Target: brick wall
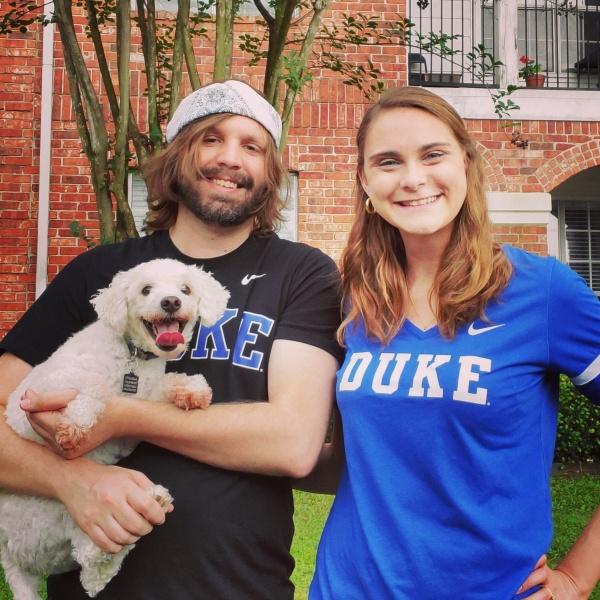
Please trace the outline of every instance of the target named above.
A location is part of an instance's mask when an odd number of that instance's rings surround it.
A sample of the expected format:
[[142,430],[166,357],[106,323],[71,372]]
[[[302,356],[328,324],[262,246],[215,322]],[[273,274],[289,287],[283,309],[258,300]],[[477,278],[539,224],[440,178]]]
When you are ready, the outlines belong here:
[[495,238],[499,243],[519,247],[536,254],[547,255],[547,230],[545,226],[529,225],[495,225],[493,229]]
[[[26,34],[13,34],[0,40],[0,289],[0,337],[9,329],[18,317],[35,299],[41,78],[42,29],[38,28]],[[317,75],[296,104],[284,159],[289,169],[299,173],[299,240],[321,248],[336,259],[340,256],[352,219],[356,129],[367,106],[361,94],[329,72]],[[600,123],[524,121],[519,127],[530,141],[529,148],[522,150],[511,145],[506,129],[496,120],[468,120],[467,125],[476,138],[485,161],[491,190],[501,192],[548,192],[561,182],[582,170],[600,163]],[[55,65],[53,86],[48,278],[52,279],[62,266],[78,253],[85,251],[85,244],[69,236],[69,223],[78,219],[95,237],[95,202],[89,181],[89,171],[74,123],[59,40],[55,35]],[[536,252],[546,253],[546,227],[496,224],[495,232],[499,240]],[[383,79],[394,85],[406,84],[405,50],[378,46],[370,49],[368,56],[383,73]],[[392,12],[388,3],[350,2],[332,2],[331,19],[347,12],[386,14],[393,19],[403,8],[404,2],[396,3]],[[132,49],[133,93],[139,100],[139,115],[143,114],[145,100],[141,96],[144,86],[139,49]],[[245,67],[242,56],[234,59],[234,75],[260,87],[261,69]],[[209,82],[213,59],[212,47],[197,45],[198,66],[205,82]],[[93,50],[87,44],[84,49],[89,60],[93,62]],[[98,87],[98,72],[92,72],[92,79]],[[0,0],[0,9],[6,10],[7,3]]]
[[[35,31],[25,35],[18,34],[0,42],[0,336],[33,300],[35,281],[35,258],[37,238],[37,204],[36,199],[38,179],[39,99],[41,68],[41,31]],[[2,8],[7,9],[4,2]]]

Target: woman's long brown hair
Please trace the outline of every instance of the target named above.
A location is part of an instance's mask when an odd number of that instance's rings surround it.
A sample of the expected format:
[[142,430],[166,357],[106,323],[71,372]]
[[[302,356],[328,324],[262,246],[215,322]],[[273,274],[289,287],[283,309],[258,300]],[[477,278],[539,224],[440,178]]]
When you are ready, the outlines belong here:
[[[427,112],[444,122],[453,132],[465,155],[467,189],[465,201],[454,222],[453,231],[434,282],[433,292],[437,298],[437,317],[439,330],[445,338],[453,339],[458,328],[478,317],[485,318],[485,307],[491,299],[497,298],[508,283],[512,272],[512,267],[500,246],[493,240],[486,199],[486,179],[482,160],[461,118],[445,100],[425,89],[414,87],[388,89],[365,114],[357,135],[358,159],[358,173],[363,169],[365,142],[372,124],[384,111],[400,108],[416,108]],[[387,345],[404,323],[408,294],[406,275],[406,255],[403,242],[398,230],[376,214],[368,214],[364,209],[367,196],[356,174],[356,218],[350,233],[348,243],[342,255],[341,264],[345,317],[338,332],[338,338],[343,344],[346,330],[362,322],[367,335]]]

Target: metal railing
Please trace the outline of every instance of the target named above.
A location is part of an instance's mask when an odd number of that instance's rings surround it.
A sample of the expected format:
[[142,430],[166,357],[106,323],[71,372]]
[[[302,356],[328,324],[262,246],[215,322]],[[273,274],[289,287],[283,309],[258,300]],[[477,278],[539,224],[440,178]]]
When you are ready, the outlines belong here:
[[[531,70],[539,71],[544,77],[543,88],[599,90],[600,24],[600,0],[511,0],[500,7],[500,0],[407,0],[407,16],[413,24],[408,53],[409,83],[413,85],[436,86],[469,86],[498,85],[502,73],[503,83],[526,85],[521,73],[527,59]],[[502,61],[502,67],[484,71],[477,65],[482,61],[482,52],[487,53],[487,62]],[[513,55],[516,40],[517,56]],[[505,49],[513,47],[512,53]]]

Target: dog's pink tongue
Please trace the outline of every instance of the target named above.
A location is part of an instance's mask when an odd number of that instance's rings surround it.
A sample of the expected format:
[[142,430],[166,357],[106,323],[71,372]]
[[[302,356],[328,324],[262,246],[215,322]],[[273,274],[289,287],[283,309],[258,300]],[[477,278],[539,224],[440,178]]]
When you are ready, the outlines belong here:
[[179,344],[184,343],[184,338],[182,334],[178,332],[166,332],[157,336],[156,343],[158,347],[165,346],[175,346]]
[[185,342],[183,335],[178,330],[179,325],[177,321],[173,321],[169,323],[156,324],[157,334],[156,343],[158,347],[165,346],[175,346]]

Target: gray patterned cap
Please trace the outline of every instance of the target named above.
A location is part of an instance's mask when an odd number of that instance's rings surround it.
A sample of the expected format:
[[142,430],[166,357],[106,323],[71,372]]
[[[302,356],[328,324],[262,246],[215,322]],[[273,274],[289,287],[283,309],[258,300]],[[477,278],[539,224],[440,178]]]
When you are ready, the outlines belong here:
[[213,83],[200,88],[183,99],[176,110],[166,129],[166,136],[167,142],[171,142],[185,126],[197,120],[209,115],[221,113],[230,113],[245,116],[253,119],[265,127],[273,138],[278,148],[281,140],[282,124],[280,117],[271,104],[249,85],[239,80],[229,80],[221,83]]

